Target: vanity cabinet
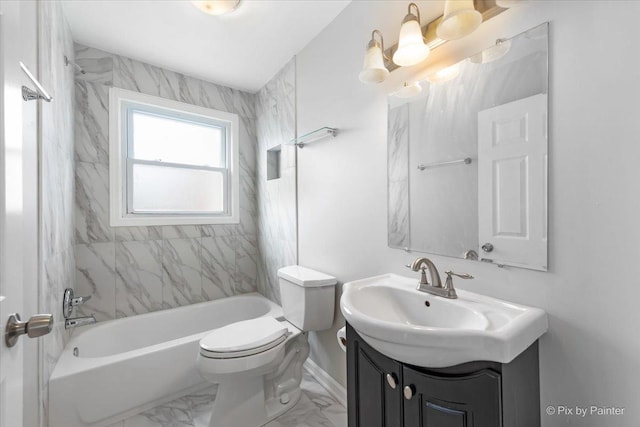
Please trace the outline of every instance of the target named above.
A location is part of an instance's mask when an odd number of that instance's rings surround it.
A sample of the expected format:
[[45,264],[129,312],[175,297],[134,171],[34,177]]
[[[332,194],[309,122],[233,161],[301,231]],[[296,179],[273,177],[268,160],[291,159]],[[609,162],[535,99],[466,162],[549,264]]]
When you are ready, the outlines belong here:
[[538,353],[537,341],[509,364],[481,361],[437,369],[413,366],[396,361],[376,351],[364,341],[351,326],[347,324],[347,359],[348,427],[540,427],[540,419]]

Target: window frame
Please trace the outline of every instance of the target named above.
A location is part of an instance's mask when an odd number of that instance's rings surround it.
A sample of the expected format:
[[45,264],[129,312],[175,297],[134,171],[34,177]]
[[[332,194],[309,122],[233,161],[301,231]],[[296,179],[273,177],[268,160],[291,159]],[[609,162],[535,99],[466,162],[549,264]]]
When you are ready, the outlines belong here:
[[[240,170],[239,163],[239,119],[237,114],[202,107],[119,88],[109,88],[109,161],[110,225],[115,227],[122,226],[190,225],[201,224],[239,224],[239,215]],[[190,165],[185,164],[134,159],[130,157],[134,146],[128,142],[132,137],[131,117],[135,109],[145,114],[173,117],[177,119],[197,123],[218,125],[223,128],[225,142],[224,146],[227,168]],[[129,212],[128,206],[132,206],[133,190],[132,176],[133,164],[145,164],[186,169],[218,171],[222,172],[225,191],[223,212],[194,213],[185,211],[168,213],[144,211],[136,212]]]

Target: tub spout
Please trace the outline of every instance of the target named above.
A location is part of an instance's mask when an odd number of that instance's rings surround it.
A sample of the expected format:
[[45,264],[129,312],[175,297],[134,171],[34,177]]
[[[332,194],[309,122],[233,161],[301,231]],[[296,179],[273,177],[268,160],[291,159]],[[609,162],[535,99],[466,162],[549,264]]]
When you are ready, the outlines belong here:
[[90,315],[92,316],[84,317],[70,318],[65,320],[65,329],[74,328],[74,327],[83,326],[96,323],[96,320],[94,315]]

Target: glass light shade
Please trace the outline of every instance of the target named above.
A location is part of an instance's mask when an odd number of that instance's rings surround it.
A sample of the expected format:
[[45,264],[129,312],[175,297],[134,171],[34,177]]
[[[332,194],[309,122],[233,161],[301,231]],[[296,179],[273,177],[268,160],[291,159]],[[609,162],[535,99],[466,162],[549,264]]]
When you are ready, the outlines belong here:
[[474,7],[473,0],[446,0],[443,19],[437,28],[436,33],[439,38],[445,40],[454,40],[459,39],[473,32],[482,22],[482,15]]
[[459,75],[460,71],[460,64],[455,64],[451,66],[440,70],[428,76],[427,75],[427,80],[431,83],[442,83],[451,80],[455,78]]
[[501,39],[496,42],[496,45],[492,46],[477,54],[469,58],[471,62],[479,64],[492,62],[498,60],[506,55],[509,51],[511,47],[511,40],[505,39]]
[[389,74],[389,72],[384,65],[383,52],[380,44],[372,40],[369,44],[365,56],[362,70],[359,75],[359,79],[364,83],[379,83],[385,80]]
[[524,4],[528,0],[496,0],[496,5],[502,8],[509,8],[520,5]]
[[403,87],[397,91],[396,91],[394,95],[399,98],[403,98],[404,99],[414,97],[422,92],[422,87],[419,82],[415,82],[411,84],[405,82]]
[[425,44],[419,22],[414,15],[407,15],[401,27],[397,51],[393,55],[393,62],[400,66],[411,66],[419,63],[426,59],[430,53],[430,48]]
[[233,11],[239,4],[240,0],[192,0],[191,2],[195,7],[204,12],[211,15],[221,15]]

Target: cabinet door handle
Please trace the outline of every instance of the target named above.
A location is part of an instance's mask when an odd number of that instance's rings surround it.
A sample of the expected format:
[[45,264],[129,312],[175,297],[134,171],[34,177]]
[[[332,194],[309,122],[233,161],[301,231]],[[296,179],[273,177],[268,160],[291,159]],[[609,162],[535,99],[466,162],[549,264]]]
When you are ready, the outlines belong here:
[[415,388],[413,385],[409,385],[404,387],[403,392],[404,396],[406,400],[409,400],[414,396],[415,392]]
[[392,389],[396,389],[397,385],[397,378],[395,374],[394,373],[390,373],[386,375],[386,379],[388,384],[391,388]]

